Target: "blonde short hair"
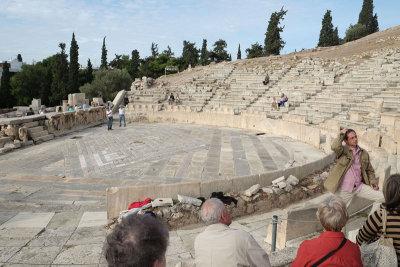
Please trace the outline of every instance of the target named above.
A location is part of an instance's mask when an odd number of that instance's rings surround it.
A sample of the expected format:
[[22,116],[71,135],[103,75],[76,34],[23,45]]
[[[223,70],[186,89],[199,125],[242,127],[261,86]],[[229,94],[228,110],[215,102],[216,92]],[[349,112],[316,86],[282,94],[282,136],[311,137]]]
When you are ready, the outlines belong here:
[[349,218],[348,212],[345,204],[340,197],[333,195],[323,201],[318,207],[317,216],[320,221],[321,225],[323,226],[326,231],[331,231],[340,232],[347,222]]

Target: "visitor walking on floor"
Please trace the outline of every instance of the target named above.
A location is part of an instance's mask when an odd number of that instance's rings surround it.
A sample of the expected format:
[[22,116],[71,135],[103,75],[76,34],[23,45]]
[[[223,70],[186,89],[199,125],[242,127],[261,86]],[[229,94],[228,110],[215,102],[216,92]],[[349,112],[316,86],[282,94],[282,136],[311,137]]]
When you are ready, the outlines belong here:
[[107,124],[108,130],[112,130],[113,119],[113,115],[112,110],[111,108],[107,107],[106,112],[107,120]]
[[[383,195],[378,186],[374,170],[371,164],[368,152],[358,146],[358,141],[356,131],[347,128],[340,131],[339,136],[334,141],[331,148],[336,154],[337,162],[324,184],[325,188],[332,193],[337,195],[343,199],[348,207],[354,196],[357,196],[375,201],[375,203],[382,203],[384,199]],[[346,145],[342,145],[343,140]]]
[[126,126],[125,113],[125,109],[123,105],[120,105],[119,112],[119,127],[121,127],[121,123],[123,119],[124,125],[125,128]]

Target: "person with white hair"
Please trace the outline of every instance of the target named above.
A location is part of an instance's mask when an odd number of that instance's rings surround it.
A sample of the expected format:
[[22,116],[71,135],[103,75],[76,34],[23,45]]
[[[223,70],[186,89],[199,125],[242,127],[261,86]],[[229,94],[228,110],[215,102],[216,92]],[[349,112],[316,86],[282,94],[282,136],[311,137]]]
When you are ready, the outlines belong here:
[[331,195],[320,204],[316,215],[324,229],[324,231],[319,237],[309,240],[305,240],[299,247],[296,258],[291,265],[291,267],[324,266],[362,267],[363,266],[361,258],[360,248],[354,243],[346,239],[344,235],[341,231],[346,224],[349,218],[348,212],[345,204],[339,196]]
[[228,266],[260,266],[271,267],[270,262],[267,254],[258,244],[250,234],[242,230],[233,229],[228,226],[232,223],[229,212],[223,203],[218,198],[211,198],[204,203],[201,210],[201,218],[207,225],[206,229],[196,237],[194,244],[195,252],[195,262],[197,267]]

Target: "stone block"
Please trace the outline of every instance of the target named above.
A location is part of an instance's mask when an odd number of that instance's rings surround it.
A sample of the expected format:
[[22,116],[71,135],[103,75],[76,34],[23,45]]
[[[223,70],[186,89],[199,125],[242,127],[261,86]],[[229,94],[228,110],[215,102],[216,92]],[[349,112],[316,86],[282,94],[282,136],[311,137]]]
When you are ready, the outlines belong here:
[[188,197],[189,196],[179,195],[178,193],[178,198],[179,202],[186,204],[190,204],[196,206],[200,206],[202,205],[202,201],[196,198]]
[[173,206],[173,202],[172,198],[158,198],[152,201],[152,205],[153,209],[155,207],[164,207],[169,206],[169,207]]
[[239,192],[244,190],[256,184],[259,184],[259,176],[257,175],[252,175],[248,176],[236,177],[232,179],[232,186],[233,186],[232,190],[236,192]]
[[233,186],[232,183],[232,179],[222,179],[218,180],[212,180],[201,182],[200,187],[200,192],[199,196],[202,196],[208,198],[210,197],[212,192],[222,192],[226,193],[232,191]]
[[250,197],[258,192],[260,188],[260,186],[261,185],[258,184],[254,185],[246,190],[245,189],[244,195],[247,195],[245,196]]
[[260,182],[259,182],[261,186],[267,186],[272,184],[272,181],[278,177],[282,176],[282,171],[271,171],[273,172],[268,172],[260,174],[259,177]]
[[394,155],[397,153],[397,143],[391,137],[384,135],[383,137],[382,135],[381,147],[388,153]]
[[[276,244],[278,249],[282,249],[286,247],[286,242],[290,240],[316,232],[317,232],[323,229],[319,221],[316,217],[316,213],[317,209],[315,206],[310,208],[301,208],[290,210],[285,209],[278,223],[277,230],[277,237]],[[272,223],[268,227],[267,237],[265,241],[270,244],[272,243]],[[307,220],[307,223],[303,222]]]
[[274,192],[272,188],[268,187],[263,187],[262,190],[263,192],[269,194],[273,194]]
[[285,177],[283,176],[280,177],[272,181],[273,186],[274,185],[277,185],[281,182],[285,181]]
[[0,140],[0,149],[2,146],[3,148],[5,144],[10,142],[12,141],[10,137],[1,137]]
[[381,191],[383,189],[383,185],[385,180],[390,176],[391,168],[391,166],[389,165],[387,166],[380,171],[377,176],[378,176],[378,185]]
[[299,183],[299,179],[292,175],[290,175],[286,180],[287,183],[293,186],[297,185]]
[[286,182],[282,181],[283,182],[280,182],[277,184],[280,189],[284,189],[287,185]]

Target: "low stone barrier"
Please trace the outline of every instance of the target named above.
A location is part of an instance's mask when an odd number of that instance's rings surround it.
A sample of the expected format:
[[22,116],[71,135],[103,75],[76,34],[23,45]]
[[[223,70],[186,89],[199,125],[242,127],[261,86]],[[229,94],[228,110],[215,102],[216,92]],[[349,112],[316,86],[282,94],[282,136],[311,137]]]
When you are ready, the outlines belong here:
[[138,186],[128,187],[114,187],[108,188],[106,193],[107,209],[107,218],[110,219],[118,216],[121,211],[126,209],[132,201],[140,201],[146,198],[171,198],[176,199],[178,194],[187,196],[196,197],[202,196],[208,198],[212,192],[221,191],[225,193],[230,192],[240,192],[250,187],[255,184],[259,184],[263,186],[271,185],[273,179],[283,176],[287,177],[291,175],[298,177],[302,177],[312,173],[325,167],[334,161],[334,154],[332,153],[318,160],[303,165],[281,170],[268,172],[260,174],[254,175],[237,177],[229,179],[220,179],[201,182],[182,183],[178,186],[175,184],[169,184]]

